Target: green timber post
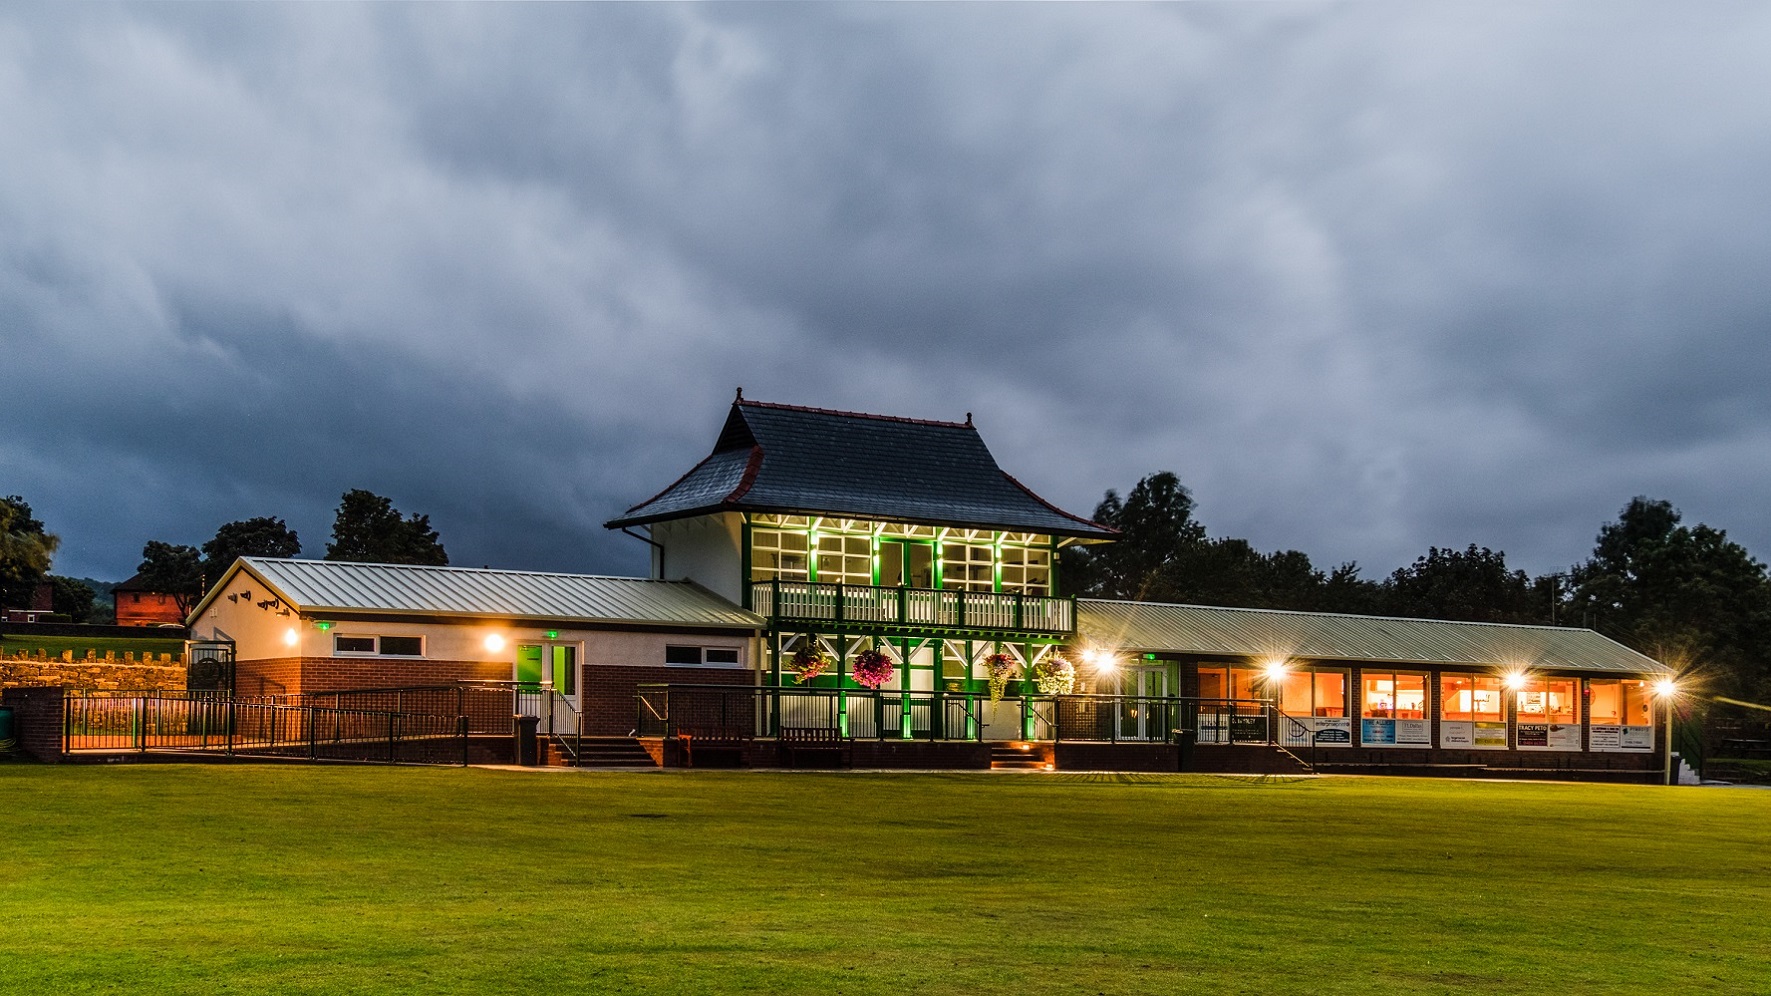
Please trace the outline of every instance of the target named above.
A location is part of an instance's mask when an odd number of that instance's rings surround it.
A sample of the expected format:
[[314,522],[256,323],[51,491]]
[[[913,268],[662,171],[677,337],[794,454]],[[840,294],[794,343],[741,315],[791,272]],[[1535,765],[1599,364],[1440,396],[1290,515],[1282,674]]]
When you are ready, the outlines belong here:
[[900,739],[909,740],[914,738],[911,653],[909,639],[901,639],[899,645],[902,667],[900,682],[901,697],[900,702]]
[[1050,564],[1048,568],[1048,596],[1054,598],[1060,597],[1058,571],[1060,548],[1058,538],[1054,535],[1048,538],[1050,554]]
[[844,684],[847,672],[846,636],[839,631],[834,637],[837,661],[836,675],[838,722],[839,735],[844,738],[849,737],[848,701]]
[[[968,711],[966,735],[966,739],[981,741],[982,726],[978,719],[978,698],[975,692],[968,692],[968,699],[971,707]],[[975,666],[975,649],[973,641],[967,639],[964,643],[966,670],[969,685]]]
[[[945,718],[944,641],[934,640],[931,652],[933,671],[930,726],[930,739],[941,740],[946,739]],[[910,639],[905,639],[905,647],[910,647]]]
[[1033,656],[1033,643],[1024,643],[1023,650],[1024,671],[1022,681],[1021,696],[1022,710],[1021,735],[1023,740],[1030,740],[1034,738],[1031,690],[1033,686],[1031,675]]

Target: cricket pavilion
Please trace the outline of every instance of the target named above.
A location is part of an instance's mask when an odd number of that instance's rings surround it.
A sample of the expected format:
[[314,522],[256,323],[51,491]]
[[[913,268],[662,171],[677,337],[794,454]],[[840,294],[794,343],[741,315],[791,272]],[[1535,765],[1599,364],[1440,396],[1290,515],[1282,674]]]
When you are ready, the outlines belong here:
[[[1346,771],[1655,781],[1665,776],[1671,716],[1670,669],[1589,630],[1080,599],[1065,589],[1060,555],[1068,546],[1114,542],[1115,530],[1055,507],[1001,469],[973,424],[860,414],[746,400],[739,394],[709,454],[668,487],[605,524],[649,544],[650,579],[252,558],[239,561],[191,614],[192,659],[226,662],[217,683],[238,705],[333,710],[321,718],[335,727],[357,713],[427,715],[459,733],[459,755],[576,764],[1248,772]],[[319,756],[314,715],[303,714],[310,755]]]

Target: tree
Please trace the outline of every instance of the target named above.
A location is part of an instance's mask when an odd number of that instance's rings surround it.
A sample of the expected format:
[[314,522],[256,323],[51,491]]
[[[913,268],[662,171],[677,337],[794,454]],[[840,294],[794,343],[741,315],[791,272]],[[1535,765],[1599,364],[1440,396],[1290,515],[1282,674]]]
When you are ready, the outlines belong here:
[[1633,648],[1674,665],[1702,669],[1721,690],[1748,696],[1771,695],[1771,669],[1760,653],[1771,641],[1771,583],[1764,566],[1720,530],[1706,525],[1682,526],[1680,513],[1669,502],[1637,496],[1620,512],[1618,520],[1601,527],[1591,559],[1571,569],[1568,621],[1589,625]]
[[44,524],[35,518],[30,505],[19,495],[0,498],[0,606],[17,607],[27,605],[38,583],[48,571],[60,541],[58,537],[45,531]]
[[97,592],[84,581],[72,578],[52,575],[47,578],[53,586],[53,600],[52,609],[54,613],[67,615],[72,622],[90,622]]
[[1094,511],[1094,521],[1121,531],[1116,541],[1105,545],[1069,548],[1063,566],[1071,589],[1085,594],[1115,598],[1147,598],[1163,567],[1179,557],[1187,546],[1205,540],[1205,529],[1191,517],[1195,502],[1174,473],[1163,471],[1140,479],[1124,501],[1111,489]]
[[1427,555],[1417,559],[1411,566],[1396,570],[1385,583],[1389,613],[1407,617],[1502,623],[1548,623],[1548,604],[1537,599],[1533,582],[1523,570],[1507,570],[1504,553],[1471,544],[1464,551],[1431,547]]
[[203,590],[203,571],[200,551],[196,547],[170,544],[152,539],[144,545],[141,562],[138,568],[138,581],[154,591],[174,596],[182,613],[188,614]]
[[331,541],[327,546],[325,560],[418,565],[448,565],[448,558],[437,532],[430,527],[428,515],[415,514],[404,519],[389,499],[360,488],[344,492],[335,519]]
[[226,523],[218,528],[214,537],[202,545],[203,573],[208,585],[215,585],[237,558],[246,556],[285,558],[299,556],[301,547],[297,533],[288,528],[283,519],[272,517],[258,517]]

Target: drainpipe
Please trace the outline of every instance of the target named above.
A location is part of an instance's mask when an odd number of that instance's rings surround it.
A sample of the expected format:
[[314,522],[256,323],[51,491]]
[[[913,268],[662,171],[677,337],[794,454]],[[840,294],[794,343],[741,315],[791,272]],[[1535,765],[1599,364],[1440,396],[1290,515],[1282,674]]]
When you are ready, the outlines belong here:
[[661,579],[666,578],[664,559],[665,555],[665,549],[663,545],[648,537],[631,531],[631,527],[622,527],[621,532],[629,536],[640,540],[655,548],[657,552],[658,565],[657,576]]

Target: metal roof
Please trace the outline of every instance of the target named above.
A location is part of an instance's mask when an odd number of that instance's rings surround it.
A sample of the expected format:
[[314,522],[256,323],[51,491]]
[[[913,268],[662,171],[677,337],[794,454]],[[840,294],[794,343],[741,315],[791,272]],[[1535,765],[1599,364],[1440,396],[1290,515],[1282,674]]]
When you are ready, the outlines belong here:
[[1079,636],[1094,643],[1127,651],[1351,661],[1376,661],[1402,664],[1561,669],[1635,674],[1671,671],[1667,666],[1588,629],[1446,621],[1170,604],[1078,599],[1077,622]]
[[900,418],[739,400],[733,405],[712,453],[666,490],[605,524],[614,528],[726,511],[814,514],[1034,532],[1106,540],[1117,532],[1055,507],[1000,469],[973,424]]
[[701,628],[706,627],[759,629],[766,621],[693,582],[452,567],[417,566],[252,557],[239,559],[191,615],[194,620],[217,596],[236,572],[247,571],[296,610],[310,614],[330,612],[423,615],[602,623],[634,623]]

